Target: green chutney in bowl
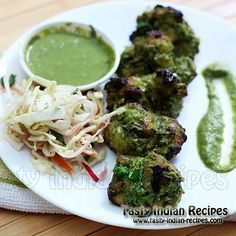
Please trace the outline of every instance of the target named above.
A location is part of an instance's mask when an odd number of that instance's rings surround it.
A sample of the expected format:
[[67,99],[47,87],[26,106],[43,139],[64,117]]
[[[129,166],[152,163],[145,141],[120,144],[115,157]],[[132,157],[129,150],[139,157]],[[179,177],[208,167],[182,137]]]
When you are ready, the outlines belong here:
[[83,90],[90,89],[103,82],[113,74],[117,68],[119,63],[119,55],[112,40],[106,35],[92,26],[78,23],[56,23],[48,25],[37,30],[30,34],[20,51],[21,60],[23,68],[29,76],[36,75],[43,77],[47,79],[54,80],[59,84],[68,84],[77,86]]

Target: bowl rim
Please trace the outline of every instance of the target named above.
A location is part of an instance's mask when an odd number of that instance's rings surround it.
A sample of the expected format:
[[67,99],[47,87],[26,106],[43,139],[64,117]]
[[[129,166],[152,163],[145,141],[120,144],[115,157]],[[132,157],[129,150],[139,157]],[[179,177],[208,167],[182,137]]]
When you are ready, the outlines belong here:
[[119,65],[120,61],[120,53],[117,44],[116,44],[114,39],[107,33],[106,33],[100,29],[96,26],[89,24],[73,21],[57,21],[55,22],[51,22],[47,23],[39,24],[35,26],[30,30],[24,34],[19,44],[19,48],[18,53],[20,64],[25,73],[30,77],[35,76],[35,75],[31,70],[27,64],[26,60],[25,59],[25,50],[30,40],[36,35],[42,31],[46,29],[68,24],[75,25],[75,26],[84,28],[86,30],[91,28],[91,25],[99,37],[109,45],[112,49],[114,53],[114,62],[112,66],[108,72],[103,76],[99,79],[93,82],[88,84],[75,86],[79,88],[82,92],[83,91],[89,90],[101,85],[102,84],[110,78],[116,71]]

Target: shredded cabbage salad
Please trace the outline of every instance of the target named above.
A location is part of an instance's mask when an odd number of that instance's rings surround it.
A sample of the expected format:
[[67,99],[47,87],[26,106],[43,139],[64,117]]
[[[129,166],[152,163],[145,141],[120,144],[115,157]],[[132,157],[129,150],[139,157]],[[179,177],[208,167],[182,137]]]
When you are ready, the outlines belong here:
[[121,114],[125,108],[120,108],[108,114],[104,114],[103,101],[103,95],[101,91],[89,91],[84,95],[77,87],[68,85],[59,85],[54,81],[50,81],[36,76],[23,81],[21,85],[16,84],[13,91],[5,91],[11,94],[10,104],[8,104],[7,113],[4,117],[6,125],[6,138],[11,145],[17,150],[19,150],[26,146],[31,150],[32,161],[38,169],[50,174],[52,170],[62,170],[71,174],[78,170],[86,170],[95,181],[105,178],[105,170],[97,176],[90,167],[95,164],[103,160],[105,156],[104,150],[98,151],[95,144],[100,144],[104,142],[103,135],[103,131],[109,123],[110,118],[115,115]]

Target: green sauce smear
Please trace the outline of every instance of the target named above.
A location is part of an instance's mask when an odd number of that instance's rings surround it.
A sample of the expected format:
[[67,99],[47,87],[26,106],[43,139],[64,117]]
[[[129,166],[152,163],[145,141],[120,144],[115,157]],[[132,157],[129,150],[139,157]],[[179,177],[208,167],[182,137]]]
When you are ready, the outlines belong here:
[[115,57],[113,49],[105,42],[100,38],[96,36],[96,33],[92,27],[88,31],[81,28],[74,28],[70,23],[64,26],[47,29],[39,33],[31,39],[25,50],[25,58],[27,64],[33,73],[42,77],[52,80],[56,80],[58,84],[83,85],[94,82],[103,77],[111,68],[114,65]]
[[[205,78],[208,91],[208,95],[209,101],[208,110],[200,122],[197,131],[197,140],[198,150],[201,158],[205,165],[210,169],[218,173],[224,173],[228,172],[232,170],[236,167],[236,85],[235,78],[229,70],[225,69],[219,64],[215,63],[208,66],[204,69],[202,73]],[[222,80],[228,94],[230,101],[231,109],[233,113],[233,142],[228,162],[225,164],[220,164],[221,157],[222,145],[224,140],[223,135],[225,125],[223,121],[223,111],[222,106],[218,97],[215,89],[214,82],[217,78]]]

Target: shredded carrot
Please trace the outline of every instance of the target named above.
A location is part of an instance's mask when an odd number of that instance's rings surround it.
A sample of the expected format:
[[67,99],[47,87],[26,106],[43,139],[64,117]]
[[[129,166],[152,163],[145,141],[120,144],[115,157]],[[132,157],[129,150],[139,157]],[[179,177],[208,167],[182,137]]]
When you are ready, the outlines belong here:
[[98,182],[99,178],[97,176],[90,167],[90,166],[86,164],[83,162],[82,163],[83,165],[89,174],[95,182]]
[[71,174],[73,173],[73,169],[61,156],[57,155],[56,155],[51,158],[52,162],[56,164],[56,165],[60,167],[66,171]]
[[97,153],[95,152],[89,151],[86,151],[82,152],[82,155],[91,156],[92,157],[96,157],[97,155]]

